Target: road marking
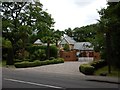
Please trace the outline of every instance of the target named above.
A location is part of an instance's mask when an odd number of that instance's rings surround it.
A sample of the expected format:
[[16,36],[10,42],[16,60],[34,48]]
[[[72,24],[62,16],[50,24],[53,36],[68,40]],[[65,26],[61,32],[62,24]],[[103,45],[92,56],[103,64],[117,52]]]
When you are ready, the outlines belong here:
[[57,88],[62,89],[62,87],[54,86],[50,85],[42,84],[31,82],[18,80],[14,79],[10,79],[4,78],[4,80],[16,82],[29,84],[40,86],[48,87],[53,88]]

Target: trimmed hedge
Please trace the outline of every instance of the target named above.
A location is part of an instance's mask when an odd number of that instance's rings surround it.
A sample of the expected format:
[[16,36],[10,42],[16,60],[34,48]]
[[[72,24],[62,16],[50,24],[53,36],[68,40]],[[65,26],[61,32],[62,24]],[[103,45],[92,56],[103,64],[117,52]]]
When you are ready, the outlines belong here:
[[56,58],[58,59],[48,60],[43,61],[37,60],[36,60],[32,62],[27,61],[19,62],[18,62],[14,64],[16,68],[21,68],[32,67],[46,65],[53,64],[64,63],[64,59],[60,58]]
[[82,64],[79,68],[80,72],[84,73],[86,75],[93,75],[94,71],[95,68],[89,64]]
[[89,64],[94,67],[96,68],[94,69],[98,69],[102,67],[107,65],[107,62],[103,60],[98,60],[100,61],[95,61]]
[[108,64],[103,60],[98,60],[100,61],[95,61],[91,63],[87,64],[84,64],[80,65],[79,70],[81,72],[85,74],[86,75],[93,75],[94,71]]

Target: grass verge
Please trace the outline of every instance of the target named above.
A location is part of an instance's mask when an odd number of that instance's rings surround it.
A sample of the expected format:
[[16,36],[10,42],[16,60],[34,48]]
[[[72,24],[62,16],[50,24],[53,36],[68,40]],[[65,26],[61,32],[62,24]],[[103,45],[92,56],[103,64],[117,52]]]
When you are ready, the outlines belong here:
[[7,61],[3,60],[1,61],[0,62],[0,67],[2,67],[6,66],[6,62]]
[[[107,76],[116,77],[120,77],[120,69],[116,68],[112,66],[111,69],[111,73],[109,74],[107,74]],[[108,66],[105,66],[99,69],[94,72],[94,75],[100,75],[102,73],[108,73]]]

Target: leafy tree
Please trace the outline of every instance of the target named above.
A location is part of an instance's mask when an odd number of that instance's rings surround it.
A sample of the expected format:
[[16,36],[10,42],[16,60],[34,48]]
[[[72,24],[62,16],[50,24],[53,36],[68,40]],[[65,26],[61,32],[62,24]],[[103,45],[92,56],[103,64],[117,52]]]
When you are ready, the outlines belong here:
[[51,30],[52,31],[48,30],[47,29],[46,33],[43,34],[45,35],[42,39],[42,41],[45,43],[47,43],[47,59],[51,58],[50,57],[50,44],[54,42],[53,31]]
[[[12,51],[13,53],[12,47],[13,49],[12,45],[11,41],[10,41],[6,39],[6,41],[3,37],[2,39],[2,43],[3,51],[3,55],[2,53],[3,59],[5,54],[6,56],[6,60],[7,60],[6,64],[8,65],[12,65],[14,63],[13,60],[13,55]],[[6,52],[4,52],[5,49]]]
[[67,28],[69,29],[65,29],[65,34],[71,37],[73,36],[73,32],[71,28]]
[[70,51],[70,48],[68,44],[65,44],[63,48],[64,48],[65,51]]
[[22,24],[25,22],[22,22],[21,15],[22,11],[23,13],[24,7],[28,4],[25,2],[3,2],[2,5],[2,26],[3,24],[2,31],[3,29],[2,34],[4,38],[5,36],[5,39],[7,39],[11,41],[13,49],[13,55],[14,55],[17,49],[16,46],[16,42],[21,38],[19,30],[20,30],[19,27],[23,25]]
[[[26,2],[3,2],[2,5],[2,9],[1,7],[2,13],[2,22],[3,28],[2,26],[3,32],[2,30],[3,38],[4,36],[6,40],[7,39],[11,41],[13,48],[14,54],[12,55],[15,55],[17,50],[22,49],[23,49],[23,54],[24,56],[24,52],[27,45],[27,43],[33,42],[35,39],[39,38],[43,38],[43,35],[42,37],[38,37],[43,34],[41,33],[44,32],[49,31],[52,26],[53,26],[54,22],[53,23],[53,18],[51,18],[51,15],[47,13],[48,12],[42,10],[42,6],[44,6],[39,2],[30,3]],[[33,41],[30,41],[30,39],[34,36]],[[20,43],[21,46],[20,47],[18,43]]]
[[100,17],[100,21],[99,21],[102,28],[103,28],[103,32],[105,33],[106,39],[106,50],[105,50],[107,55],[106,60],[107,58],[109,69],[109,73],[111,73],[111,64],[113,64],[113,65],[118,67],[120,66],[119,61],[120,56],[118,52],[120,52],[120,50],[118,46],[119,46],[119,35],[117,34],[120,34],[120,16],[119,18],[120,14],[119,12],[120,8],[120,2],[108,2],[108,6],[105,10],[104,8],[99,11]]
[[34,52],[32,56],[34,56],[31,58],[35,59],[40,60],[45,60],[46,56],[45,51],[44,49],[38,49],[38,50]]
[[62,31],[57,30],[53,32],[53,36],[56,44],[56,46],[58,46],[58,42],[61,38],[62,35],[63,37],[64,32]]

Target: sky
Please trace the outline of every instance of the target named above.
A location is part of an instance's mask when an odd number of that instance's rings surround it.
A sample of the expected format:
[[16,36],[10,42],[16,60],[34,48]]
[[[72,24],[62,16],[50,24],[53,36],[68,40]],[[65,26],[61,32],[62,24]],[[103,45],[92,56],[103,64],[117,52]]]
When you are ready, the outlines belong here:
[[98,10],[107,6],[106,3],[108,2],[105,0],[40,0],[40,1],[43,5],[43,9],[46,10],[47,8],[47,11],[50,15],[51,13],[52,18],[54,18],[55,24],[54,23],[54,28],[57,30],[58,29],[62,31],[69,28],[74,29],[76,27],[80,27],[96,23],[97,21],[98,18],[99,20],[99,15],[97,11]]

